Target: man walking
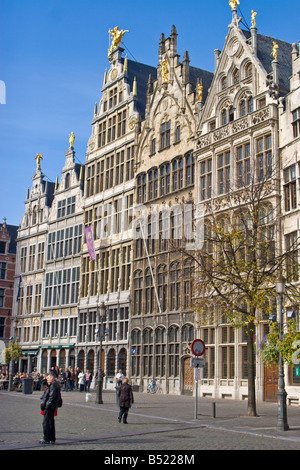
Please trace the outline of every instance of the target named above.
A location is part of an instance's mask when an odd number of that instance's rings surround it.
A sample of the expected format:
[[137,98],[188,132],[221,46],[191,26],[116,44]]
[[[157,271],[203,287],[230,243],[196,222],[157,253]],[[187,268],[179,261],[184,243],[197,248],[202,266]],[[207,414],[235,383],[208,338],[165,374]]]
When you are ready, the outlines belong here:
[[119,389],[120,411],[118,419],[119,423],[121,422],[123,416],[123,422],[124,424],[128,424],[127,422],[127,418],[129,409],[134,402],[133,391],[132,393],[132,388],[128,383],[128,378],[124,378],[123,382]]
[[41,413],[43,416],[43,438],[39,443],[48,445],[51,444],[55,444],[56,437],[55,434],[55,423],[54,418],[57,414],[57,408],[61,406],[62,403],[59,384],[56,379],[56,376],[54,372],[50,372],[47,376],[47,383],[48,387],[44,393],[41,399]]

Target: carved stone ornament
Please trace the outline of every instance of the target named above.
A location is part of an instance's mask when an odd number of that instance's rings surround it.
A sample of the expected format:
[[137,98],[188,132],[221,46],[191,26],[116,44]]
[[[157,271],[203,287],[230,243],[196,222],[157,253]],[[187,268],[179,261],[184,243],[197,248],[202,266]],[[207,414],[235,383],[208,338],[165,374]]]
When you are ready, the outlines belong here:
[[111,70],[110,75],[110,80],[113,81],[118,77],[118,70],[115,68]]
[[136,116],[132,116],[131,118],[130,116],[129,123],[129,129],[132,130],[135,128],[137,120]]

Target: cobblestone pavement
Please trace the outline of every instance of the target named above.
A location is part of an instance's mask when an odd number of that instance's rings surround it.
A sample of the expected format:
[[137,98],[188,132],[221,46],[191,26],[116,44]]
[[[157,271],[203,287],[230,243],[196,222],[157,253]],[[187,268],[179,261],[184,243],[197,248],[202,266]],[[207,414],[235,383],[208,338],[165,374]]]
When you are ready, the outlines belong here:
[[[74,392],[62,392],[64,405],[58,412],[56,423],[57,442],[55,446],[43,446],[38,443],[42,435],[42,417],[39,410],[41,392],[25,395],[21,393],[2,391],[0,395],[0,450],[31,450],[35,449],[60,450],[102,450],[108,456],[114,455],[112,451],[121,451],[126,456],[126,451],[136,453],[142,450],[145,457],[145,451],[167,452],[172,451],[183,451],[186,459],[199,458],[198,450],[300,450],[300,407],[288,407],[288,415],[289,431],[281,432],[277,430],[277,403],[259,403],[257,407],[259,417],[251,418],[246,416],[247,403],[229,400],[214,400],[216,408],[216,418],[212,414],[212,399],[198,399],[198,414],[195,420],[195,398],[186,396],[154,395],[143,393],[135,393],[135,403],[128,416],[128,426],[117,422],[118,410],[115,401],[115,393],[111,391],[103,391],[103,405],[95,404],[95,393],[92,393],[92,402],[86,402],[86,393]],[[196,461],[188,460],[182,463],[196,463]]]

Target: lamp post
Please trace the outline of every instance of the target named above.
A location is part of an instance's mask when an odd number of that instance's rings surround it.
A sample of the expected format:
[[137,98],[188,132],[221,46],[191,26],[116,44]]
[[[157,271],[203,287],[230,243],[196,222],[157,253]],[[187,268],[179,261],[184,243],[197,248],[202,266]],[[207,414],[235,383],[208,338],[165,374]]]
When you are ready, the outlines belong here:
[[99,336],[100,347],[99,362],[98,377],[97,382],[96,399],[96,403],[99,404],[103,404],[102,395],[103,384],[102,367],[102,342],[104,338],[104,322],[106,310],[105,308],[105,304],[102,302],[99,307],[100,327],[100,328],[95,331],[97,336],[98,334]]
[[[283,431],[287,431],[289,428],[287,421],[287,413],[286,402],[287,394],[285,390],[284,371],[283,359],[281,354],[279,351],[279,370],[278,393],[277,395],[278,399],[278,413],[277,426],[278,430]],[[285,290],[285,280],[281,274],[276,282],[276,291],[278,296],[279,312],[279,339],[282,335],[283,323],[283,297]]]
[[[13,377],[14,361],[12,357],[11,357],[9,365],[9,382],[8,387],[9,391],[13,391]],[[15,333],[17,325],[17,320],[15,316],[12,320],[12,329],[13,327],[12,335],[10,338],[11,341],[15,341]]]

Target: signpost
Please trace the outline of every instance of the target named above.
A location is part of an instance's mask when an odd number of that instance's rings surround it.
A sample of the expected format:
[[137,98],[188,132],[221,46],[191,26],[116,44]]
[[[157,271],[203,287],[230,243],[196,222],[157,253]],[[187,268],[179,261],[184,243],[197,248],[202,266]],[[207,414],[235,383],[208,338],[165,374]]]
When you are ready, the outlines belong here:
[[191,352],[197,357],[191,357],[191,367],[195,368],[194,374],[194,378],[196,383],[195,390],[195,420],[197,420],[197,409],[198,389],[198,380],[200,380],[201,376],[200,369],[205,367],[206,362],[204,357],[200,357],[204,355],[205,351],[205,343],[200,339],[196,339],[192,342],[191,347]]

